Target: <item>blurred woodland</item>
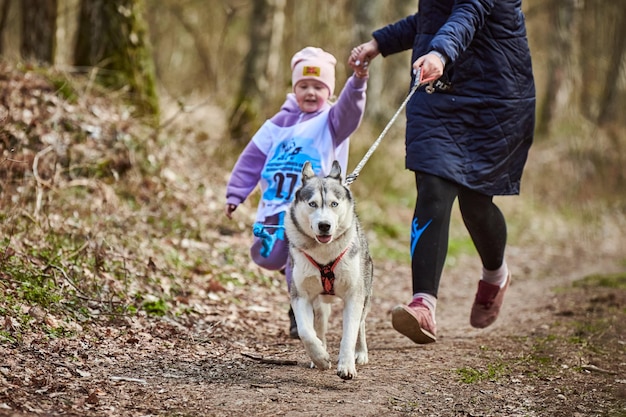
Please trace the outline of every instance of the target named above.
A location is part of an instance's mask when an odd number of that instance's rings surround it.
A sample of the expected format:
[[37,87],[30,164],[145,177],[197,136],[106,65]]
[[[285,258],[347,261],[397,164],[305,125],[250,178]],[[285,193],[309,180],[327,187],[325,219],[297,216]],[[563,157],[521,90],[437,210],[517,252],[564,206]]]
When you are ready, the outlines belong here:
[[[417,3],[395,0],[345,0],[306,2],[274,0],[0,0],[0,55],[3,60],[35,67],[50,66],[75,74],[84,74],[125,95],[136,106],[136,114],[159,119],[162,102],[174,103],[182,111],[209,105],[223,112],[225,126],[218,139],[244,145],[259,125],[278,109],[290,87],[289,61],[294,52],[307,45],[321,46],[338,57],[337,85],[342,86],[348,74],[347,57],[351,47],[368,39],[372,30],[415,12]],[[626,189],[626,175],[622,167],[626,157],[626,0],[525,0],[524,4],[538,93],[537,124],[538,140],[566,137],[585,126],[592,135],[603,134],[602,146],[591,145],[576,148],[585,159],[590,151],[603,167],[609,159],[611,181],[620,189]],[[373,61],[368,92],[367,122],[378,128],[384,125],[406,94],[409,80],[410,54],[406,53]]]

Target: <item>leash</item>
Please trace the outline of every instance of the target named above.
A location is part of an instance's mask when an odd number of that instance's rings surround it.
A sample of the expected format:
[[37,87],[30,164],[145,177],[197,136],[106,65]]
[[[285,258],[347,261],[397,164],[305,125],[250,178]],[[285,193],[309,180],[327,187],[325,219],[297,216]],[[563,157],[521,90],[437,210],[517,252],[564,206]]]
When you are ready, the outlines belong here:
[[421,68],[416,72],[414,83],[409,93],[376,140],[371,146],[351,174],[347,175],[345,181],[345,185],[348,186],[354,182],[363,168],[386,134],[408,102],[412,97],[418,88],[424,85],[428,84],[426,91],[430,94],[435,91],[432,85],[432,81],[428,80],[421,80]]

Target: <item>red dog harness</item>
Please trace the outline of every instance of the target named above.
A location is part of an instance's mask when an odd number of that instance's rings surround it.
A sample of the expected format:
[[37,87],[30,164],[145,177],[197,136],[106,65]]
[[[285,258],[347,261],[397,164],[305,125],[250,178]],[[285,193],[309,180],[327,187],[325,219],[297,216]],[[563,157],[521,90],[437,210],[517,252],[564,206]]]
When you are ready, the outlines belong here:
[[310,255],[303,251],[302,252],[311,263],[319,269],[321,276],[321,281],[323,289],[322,295],[335,295],[334,288],[334,283],[335,279],[334,270],[337,265],[350,248],[351,248],[352,244],[345,248],[335,260],[325,265],[323,265],[314,260]]

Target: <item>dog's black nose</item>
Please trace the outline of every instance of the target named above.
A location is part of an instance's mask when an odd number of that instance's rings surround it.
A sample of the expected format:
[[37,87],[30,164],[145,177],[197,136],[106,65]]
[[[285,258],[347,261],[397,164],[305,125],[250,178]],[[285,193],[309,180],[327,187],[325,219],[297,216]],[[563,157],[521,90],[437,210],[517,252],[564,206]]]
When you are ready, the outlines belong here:
[[320,222],[319,224],[318,222],[318,227],[319,231],[323,233],[327,233],[330,229],[331,226],[330,223],[326,222]]

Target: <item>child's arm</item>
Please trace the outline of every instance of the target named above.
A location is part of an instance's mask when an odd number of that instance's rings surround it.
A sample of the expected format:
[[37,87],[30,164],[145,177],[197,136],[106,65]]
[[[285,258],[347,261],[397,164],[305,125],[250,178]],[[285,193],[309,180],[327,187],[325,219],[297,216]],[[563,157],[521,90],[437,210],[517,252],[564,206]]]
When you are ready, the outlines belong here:
[[329,120],[331,133],[332,131],[335,147],[345,140],[357,129],[361,122],[365,108],[366,101],[367,75],[361,79],[355,74],[350,77],[343,88],[337,101],[330,110],[330,116]]
[[231,218],[238,205],[242,203],[254,189],[260,180],[262,169],[266,159],[266,155],[261,151],[252,140],[246,147],[240,156],[233,169],[226,190],[226,202],[225,213],[227,217]]

